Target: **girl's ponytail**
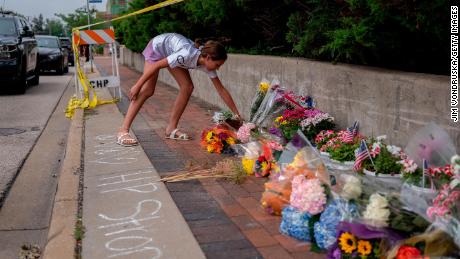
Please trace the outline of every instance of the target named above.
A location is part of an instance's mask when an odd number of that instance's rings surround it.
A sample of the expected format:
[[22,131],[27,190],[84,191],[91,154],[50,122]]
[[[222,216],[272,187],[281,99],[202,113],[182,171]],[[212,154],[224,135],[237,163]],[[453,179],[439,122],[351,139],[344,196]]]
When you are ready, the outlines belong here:
[[195,47],[198,48],[203,45],[204,45],[203,42],[204,42],[203,38],[196,38],[194,42]]

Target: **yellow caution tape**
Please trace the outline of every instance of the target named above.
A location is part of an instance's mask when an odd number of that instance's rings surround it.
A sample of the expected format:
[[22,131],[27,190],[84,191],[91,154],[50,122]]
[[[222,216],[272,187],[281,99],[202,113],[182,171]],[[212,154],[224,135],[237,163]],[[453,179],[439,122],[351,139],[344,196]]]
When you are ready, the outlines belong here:
[[131,13],[105,21],[100,22],[88,25],[81,26],[79,27],[73,28],[73,30],[80,30],[87,27],[92,26],[98,25],[114,21],[123,19],[140,14],[151,11],[168,6],[174,4],[185,1],[186,0],[166,0],[166,1],[156,4],[140,10]]
[[[65,114],[67,118],[72,118],[77,108],[86,109],[92,109],[98,105],[115,103],[119,100],[117,98],[110,100],[98,100],[96,93],[94,89],[89,82],[84,72],[80,66],[78,51],[79,41],[76,45],[72,37],[72,46],[74,53],[74,57],[76,66],[76,72],[80,83],[83,87],[84,93],[83,99],[79,99],[74,95],[69,101],[66,109]],[[79,30],[87,27],[92,26],[123,19],[167,6],[184,1],[185,0],[168,0],[163,2],[162,2],[146,8],[121,16],[110,20],[82,26],[73,28],[72,31],[74,33],[79,34]],[[92,98],[90,101],[90,92],[92,94]]]
[[[79,108],[84,109],[92,109],[98,105],[114,103],[118,101],[117,97],[111,100],[98,100],[97,95],[94,89],[89,82],[84,72],[81,68],[79,60],[79,53],[78,49],[79,43],[75,44],[75,43],[72,39],[72,45],[74,53],[76,72],[80,83],[83,87],[84,93],[83,99],[79,99],[74,95],[69,101],[66,109],[65,114],[67,118],[72,118],[75,112],[75,109]],[[75,34],[79,34],[79,31],[74,31]],[[90,93],[93,95],[90,101]]]

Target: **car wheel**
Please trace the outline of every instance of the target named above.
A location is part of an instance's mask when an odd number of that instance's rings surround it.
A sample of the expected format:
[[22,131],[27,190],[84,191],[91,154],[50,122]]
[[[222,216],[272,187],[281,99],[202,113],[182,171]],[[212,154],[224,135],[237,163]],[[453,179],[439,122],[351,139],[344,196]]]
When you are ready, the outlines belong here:
[[39,85],[39,82],[40,70],[37,66],[34,72],[34,77],[31,81],[31,85]]
[[58,75],[63,75],[64,73],[64,66],[62,63],[61,65],[56,71]]
[[15,88],[15,93],[20,94],[24,94],[26,90],[27,84],[27,79],[25,74],[23,74],[19,80],[18,79],[17,84]]

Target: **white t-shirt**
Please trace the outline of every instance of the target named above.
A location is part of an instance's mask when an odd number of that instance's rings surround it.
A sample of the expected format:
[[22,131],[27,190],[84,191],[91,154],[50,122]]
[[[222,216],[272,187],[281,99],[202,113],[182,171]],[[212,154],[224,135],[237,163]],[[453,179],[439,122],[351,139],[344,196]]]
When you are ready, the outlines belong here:
[[210,78],[216,78],[218,74],[214,71],[209,71],[203,66],[198,66],[197,62],[199,57],[201,53],[201,49],[197,49],[194,44],[194,42],[179,34],[175,33],[166,33],[157,36],[153,38],[152,43],[153,52],[160,55],[162,59],[163,58],[167,58],[168,63],[171,68],[179,67],[187,69],[197,69],[207,73]]

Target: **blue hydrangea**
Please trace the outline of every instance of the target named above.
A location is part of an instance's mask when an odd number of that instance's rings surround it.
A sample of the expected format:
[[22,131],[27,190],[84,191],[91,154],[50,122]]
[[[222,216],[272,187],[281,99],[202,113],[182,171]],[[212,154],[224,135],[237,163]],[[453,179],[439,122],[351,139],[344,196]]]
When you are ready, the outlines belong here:
[[328,227],[328,225],[318,222],[317,221],[314,225],[314,235],[317,245],[322,249],[326,249],[333,245],[335,243],[336,239],[336,232],[335,228]]
[[291,206],[288,206],[283,209],[282,214],[282,221],[280,225],[280,232],[285,235],[293,237],[299,240],[306,241],[310,241],[311,239],[309,232],[309,221],[311,217],[308,213],[302,212]]
[[358,210],[356,205],[341,199],[336,199],[329,203],[326,207],[323,213],[321,214],[319,222],[316,222],[314,226],[314,233],[315,239],[319,247],[323,249],[327,249],[336,242],[336,228],[339,222],[341,221],[358,217]]

